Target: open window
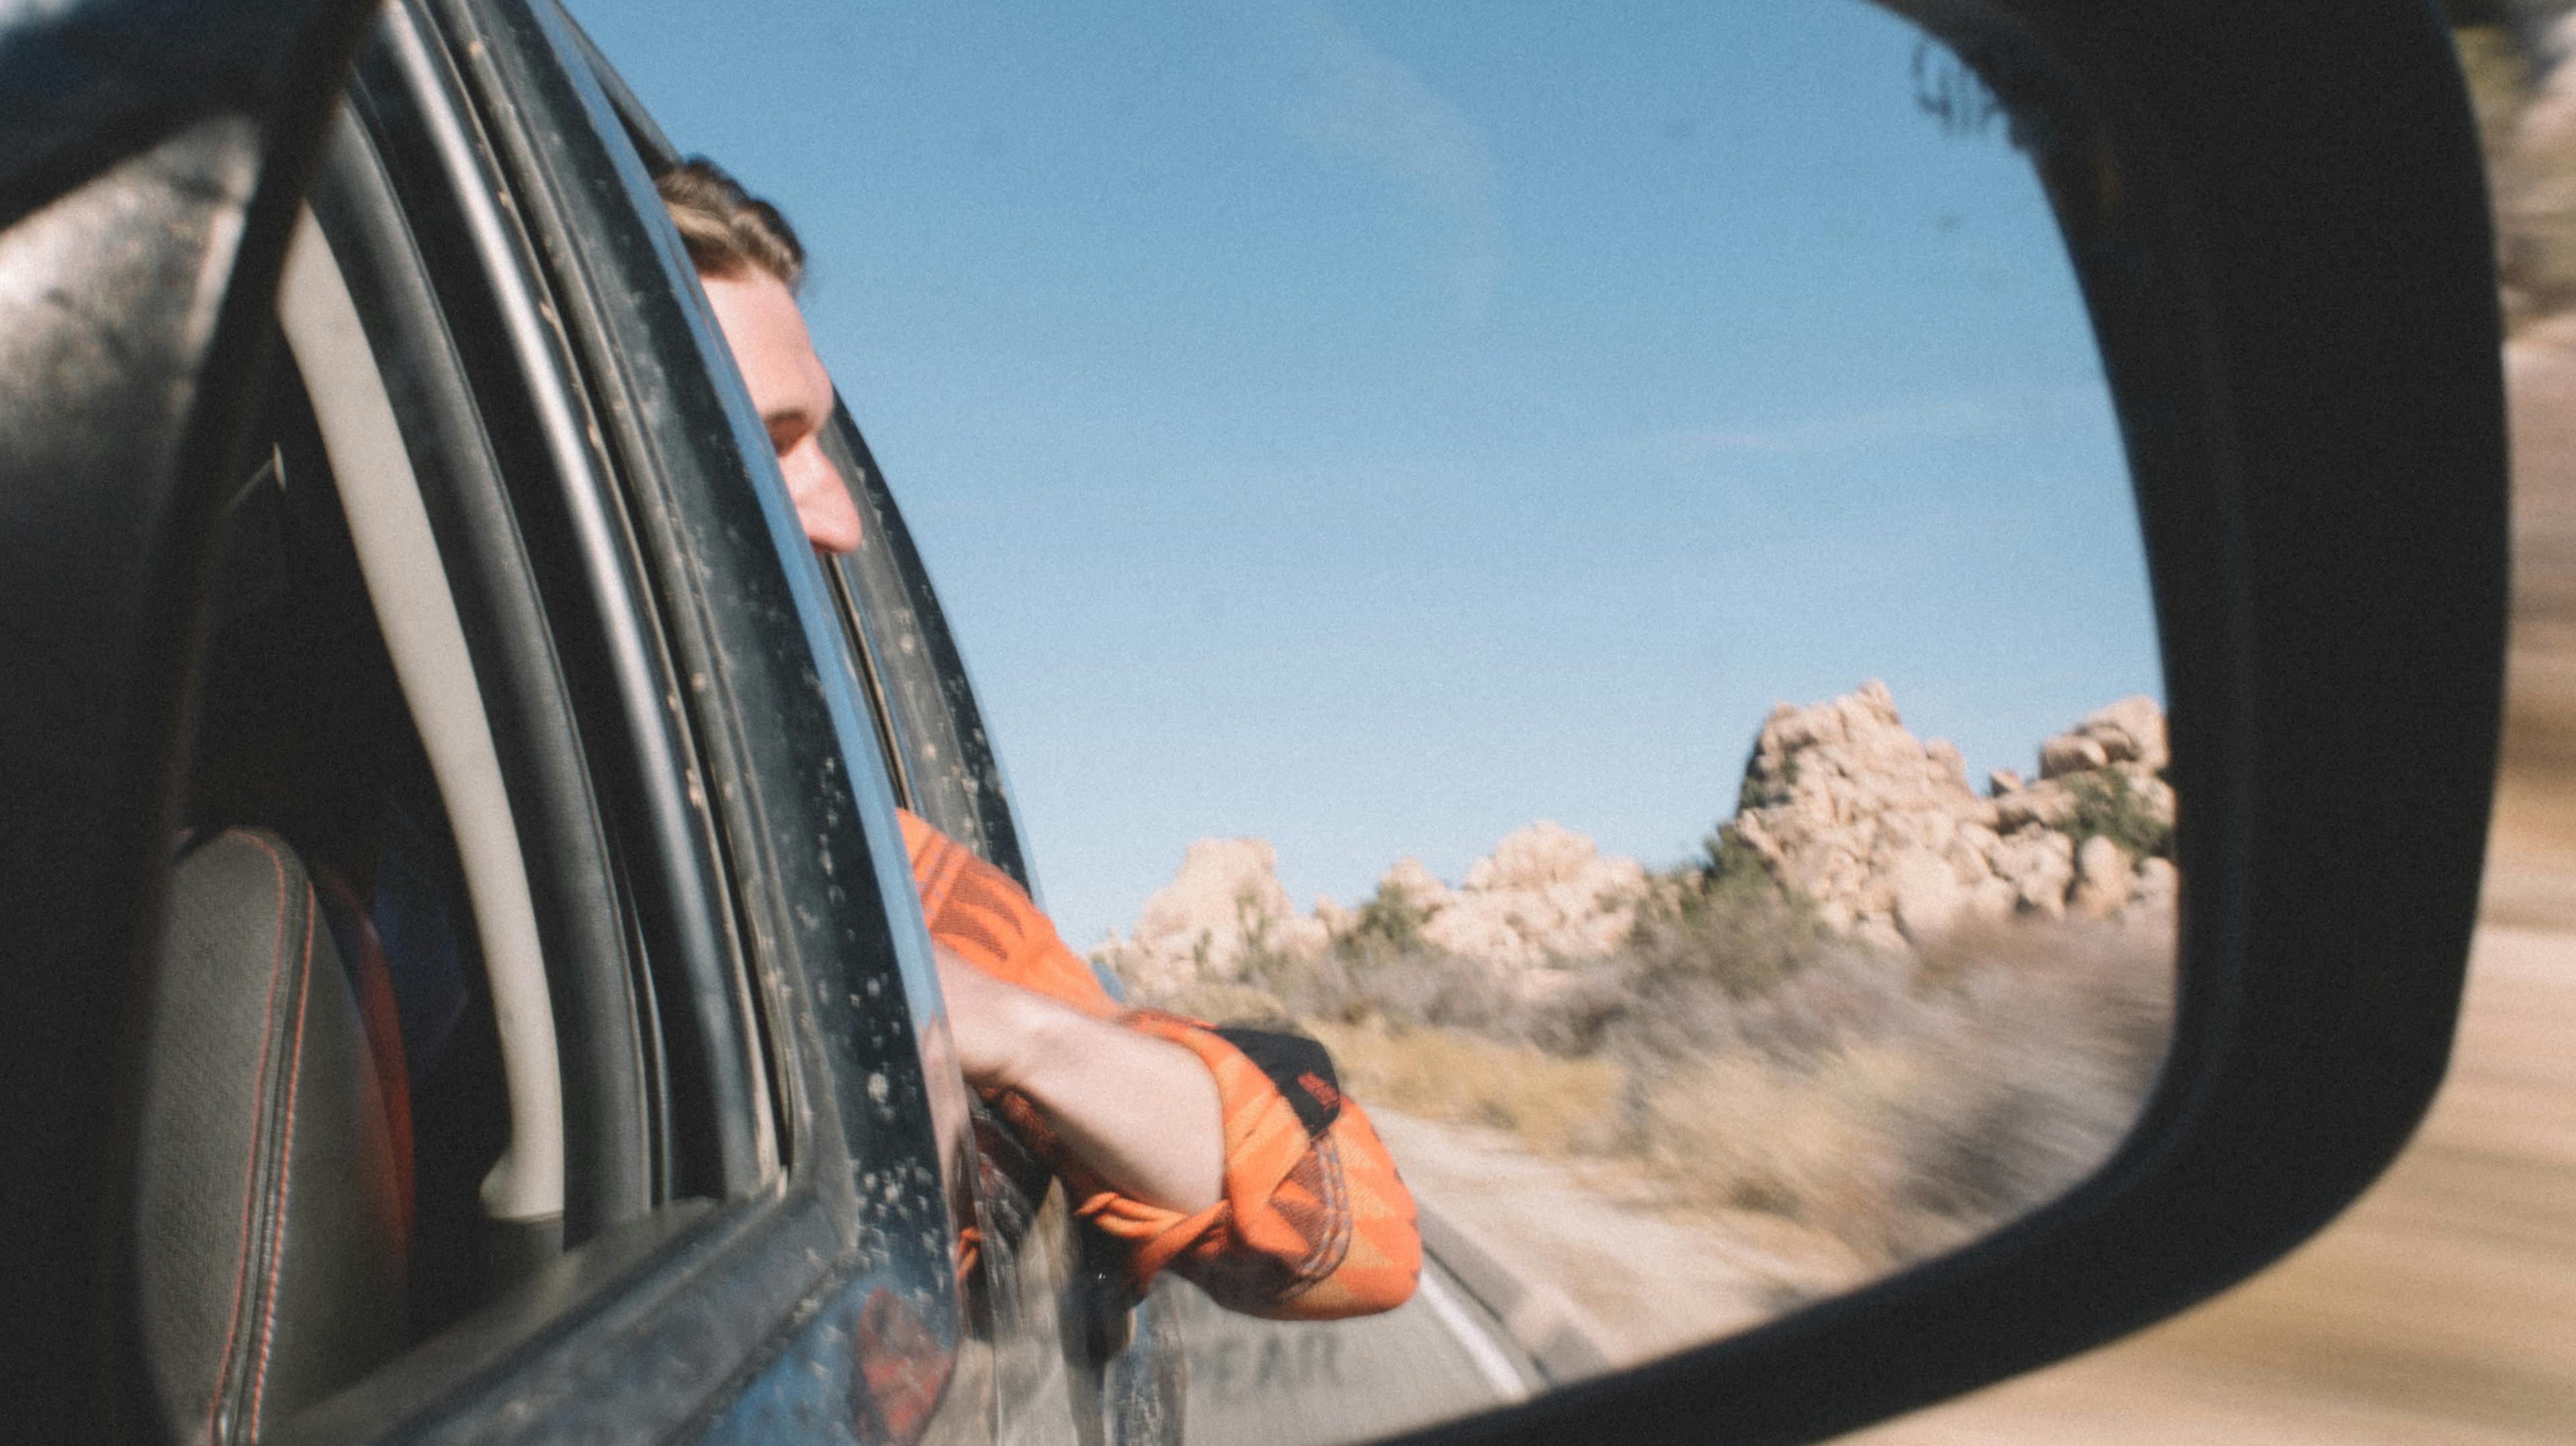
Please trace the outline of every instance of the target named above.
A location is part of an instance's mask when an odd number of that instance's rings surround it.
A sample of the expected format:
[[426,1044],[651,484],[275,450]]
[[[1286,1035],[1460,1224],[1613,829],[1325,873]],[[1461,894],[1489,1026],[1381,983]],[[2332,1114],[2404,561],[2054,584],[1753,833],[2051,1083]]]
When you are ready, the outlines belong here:
[[603,606],[590,578],[539,561],[563,556],[562,455],[544,435],[583,399],[557,375],[532,386],[505,320],[514,282],[438,233],[474,223],[473,203],[417,163],[444,138],[422,105],[429,52],[392,27],[335,131],[321,182],[290,250],[250,455],[222,520],[183,837],[174,845],[171,918],[159,964],[165,996],[142,1098],[144,1249],[135,1278],[155,1403],[167,1422],[234,1442],[272,1438],[305,1407],[346,1391],[376,1420],[549,1321],[569,1279],[590,1279],[779,1175],[782,1158],[773,1060],[747,979],[712,999],[691,967],[722,947],[726,891],[679,746],[642,736],[617,670],[652,671],[651,631]]
[[287,288],[285,331],[260,404],[255,469],[232,498],[224,525],[184,837],[177,843],[163,979],[181,1006],[162,1014],[144,1106],[146,1242],[139,1267],[161,1404],[172,1420],[208,1419],[226,1439],[246,1439],[451,1325],[552,1249],[561,1218],[561,1113],[551,1017],[517,841],[455,612],[375,369],[335,347],[334,315],[354,317],[309,232]]

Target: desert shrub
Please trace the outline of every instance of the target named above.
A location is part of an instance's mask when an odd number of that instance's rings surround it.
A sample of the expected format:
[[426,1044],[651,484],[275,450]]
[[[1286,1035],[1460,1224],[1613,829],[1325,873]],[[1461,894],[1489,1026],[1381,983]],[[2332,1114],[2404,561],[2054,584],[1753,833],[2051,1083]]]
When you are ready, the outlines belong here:
[[1376,935],[1356,935],[1336,941],[1334,947],[1319,953],[1290,953],[1268,948],[1248,949],[1236,971],[1242,982],[1270,993],[1294,1018],[1344,1023],[1379,1022],[1398,1027],[1450,1026],[1486,1030],[1506,1037],[1516,1033],[1505,1018],[1516,1008],[1494,967],[1418,942],[1408,948]]
[[1873,1264],[1892,1258],[1905,1231],[1896,1217],[1906,1202],[1903,1147],[1895,1127],[1902,1101],[1919,1072],[1919,1062],[1901,1049],[1856,1042],[1792,1069],[1745,1054],[1709,1056],[1653,1076],[1636,1077],[1635,1147],[1649,1168],[1673,1188],[1680,1203],[1706,1208],[1744,1210],[1781,1216],[1842,1239]]
[[1364,902],[1356,912],[1355,922],[1349,934],[1337,942],[1337,947],[1352,948],[1379,946],[1406,952],[1424,947],[1420,928],[1428,919],[1428,911],[1391,881],[1382,881],[1371,899]]
[[2104,1159],[2134,1120],[2162,1055],[2169,1022],[2171,934],[2150,929],[2021,925],[1949,940],[1919,962],[1843,951],[1814,958],[1766,991],[1743,995],[1703,989],[1687,1028],[1654,1022],[1677,1012],[1669,999],[1610,1035],[1627,1080],[1619,1140],[1687,1206],[1777,1214],[1840,1239],[1865,1271],[1881,1270],[1945,1250],[2052,1200]]
[[1517,1021],[1521,1035],[1559,1053],[1580,1054],[1609,1049],[1629,1055],[1679,1059],[1743,1043],[1747,1029],[1760,1033],[1763,1003],[1800,971],[1854,952],[1824,928],[1810,907],[1780,890],[1741,842],[1723,833],[1710,839],[1708,863],[1656,876],[1635,908],[1629,938],[1611,955],[1576,966],[1562,985],[1524,1007]]
[[2134,860],[2150,857],[2172,857],[2173,826],[2129,780],[2126,775],[2116,770],[2101,770],[2070,777],[2067,789],[2075,802],[2063,826],[2078,849],[2093,836],[2108,836]]
[[[1652,876],[1629,936],[1608,955],[1522,975],[1430,946],[1401,894],[1324,950],[1291,955],[1256,939],[1230,982],[1194,984],[1157,1003],[1221,1023],[1297,1024],[1333,1050],[1347,1088],[1362,1101],[1435,1120],[1507,1130],[1534,1151],[1624,1160],[1674,1208],[1742,1222],[1754,1211],[1841,1243],[1853,1275],[1799,1287],[1823,1291],[1956,1245],[2055,1197],[2105,1157],[2134,1119],[2165,1046],[2171,987],[2171,928],[2012,922],[1952,935],[1917,956],[1874,952],[1838,937],[1769,879],[1745,845],[1712,835],[1706,859]],[[2125,848],[2154,842],[2135,827],[2136,797],[2106,796],[2100,815]]]
[[1906,1116],[1911,1191],[1923,1207],[1982,1227],[2011,1218],[2065,1191],[2110,1152],[2134,1121],[2164,1056],[2171,1020],[2173,936],[2169,928],[1998,929],[1945,941],[1944,975],[1956,982],[1940,995],[1939,1027],[1925,1052],[1940,1063],[1939,1087],[1909,1101]]
[[1261,986],[1233,981],[1199,980],[1151,999],[1152,1006],[1216,1024],[1276,1029],[1297,1027],[1297,1015],[1276,995]]

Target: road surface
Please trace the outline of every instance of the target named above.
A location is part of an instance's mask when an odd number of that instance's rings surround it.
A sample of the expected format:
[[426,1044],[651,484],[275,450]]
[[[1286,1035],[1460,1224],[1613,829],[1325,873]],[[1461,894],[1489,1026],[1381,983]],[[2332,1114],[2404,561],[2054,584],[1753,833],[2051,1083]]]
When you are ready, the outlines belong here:
[[1340,1322],[1270,1323],[1224,1312],[1192,1287],[1175,1292],[1188,1363],[1184,1439],[1193,1446],[1305,1446],[1363,1441],[1517,1402],[1545,1385],[1546,1375],[1456,1277],[1431,1260],[1413,1301],[1385,1315]]

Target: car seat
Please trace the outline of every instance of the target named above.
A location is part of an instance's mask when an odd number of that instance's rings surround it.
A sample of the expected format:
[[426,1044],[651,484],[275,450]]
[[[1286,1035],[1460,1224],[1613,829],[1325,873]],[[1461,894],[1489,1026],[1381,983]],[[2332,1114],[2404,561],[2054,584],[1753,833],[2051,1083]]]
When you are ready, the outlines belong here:
[[[364,917],[326,918],[331,907],[292,846],[266,829],[229,828],[192,838],[174,865],[142,1053],[137,1145],[141,1155],[133,1268],[150,1391],[167,1428],[177,1439],[241,1443],[396,1355],[404,1346],[411,1200],[403,1073],[381,957],[368,955]],[[354,982],[339,939],[361,940]]]

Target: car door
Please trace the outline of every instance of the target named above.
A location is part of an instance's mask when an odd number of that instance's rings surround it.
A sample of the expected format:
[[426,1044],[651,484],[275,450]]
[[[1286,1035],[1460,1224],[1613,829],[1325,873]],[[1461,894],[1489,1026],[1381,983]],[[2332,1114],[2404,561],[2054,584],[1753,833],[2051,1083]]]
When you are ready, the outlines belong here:
[[[207,825],[143,861],[175,904],[141,955],[140,1120],[114,1164],[138,1206],[110,1284],[135,1335],[116,1406],[128,1428],[190,1440],[365,1439],[392,1432],[550,1439],[656,1436],[988,1439],[998,1425],[990,1344],[975,1337],[957,1275],[959,1237],[971,1218],[962,1084],[923,1066],[924,1040],[944,1028],[878,752],[851,678],[817,669],[839,634],[769,456],[644,177],[557,18],[513,3],[391,6],[360,48],[345,112],[302,122],[320,141],[251,224],[237,301],[242,395],[223,400],[250,467],[215,449],[202,538],[142,558],[214,579],[212,708],[175,710],[200,767],[157,770],[171,800],[143,814]],[[66,256],[127,256],[170,239],[221,278],[226,224],[242,225],[258,134],[217,125],[147,152],[141,183],[162,208],[59,206],[30,230]],[[481,1035],[479,1148],[441,1126],[390,1150],[400,1187],[376,1198],[389,1118],[426,1123],[457,1049],[405,1088],[399,1061],[426,1053],[408,989],[430,956],[469,960],[455,1038]],[[269,974],[234,971],[200,916],[238,914],[238,879],[199,884],[200,831],[271,858],[298,927],[280,913]],[[431,910],[392,909],[377,758],[416,741]],[[382,1273],[399,1306],[347,1331],[343,1283]],[[368,978],[389,974],[397,1033],[382,1038],[329,1025],[368,1010]],[[232,1214],[201,1208],[236,1135],[250,1141]],[[140,677],[184,704],[189,636]],[[364,692],[382,701],[372,733],[306,701]],[[146,318],[169,307],[167,272],[123,292]],[[432,914],[471,935],[452,953],[417,944]],[[318,666],[310,638],[348,636],[351,668]],[[106,396],[104,425],[140,428],[133,397]],[[343,874],[362,902],[318,926]]]
[[[649,1111],[643,1191],[566,1191],[566,1241],[623,1213],[649,1219],[673,1200],[767,1200],[803,1215],[808,1239],[776,1233],[745,1251],[745,1266],[778,1272],[774,1295],[737,1280],[719,1292],[757,1366],[684,1408],[709,1434],[768,1436],[786,1419],[859,1433],[980,1438],[995,1425],[996,1384],[956,1283],[956,1244],[972,1207],[960,1172],[963,1089],[922,1066],[922,1034],[940,1027],[919,924],[860,699],[814,660],[833,636],[812,566],[677,246],[569,27],[553,9],[501,4],[397,8],[359,62],[352,106],[432,284],[444,329],[473,355],[460,369],[510,434],[497,442],[519,536],[552,628],[554,668],[579,726],[608,870],[620,885],[635,990],[652,1002],[639,1053],[664,1108]],[[639,1396],[594,1382],[561,1398],[575,1414],[631,1411]],[[655,1395],[680,1410],[664,1364],[628,1351],[599,1358],[596,1369],[651,1370]]]

